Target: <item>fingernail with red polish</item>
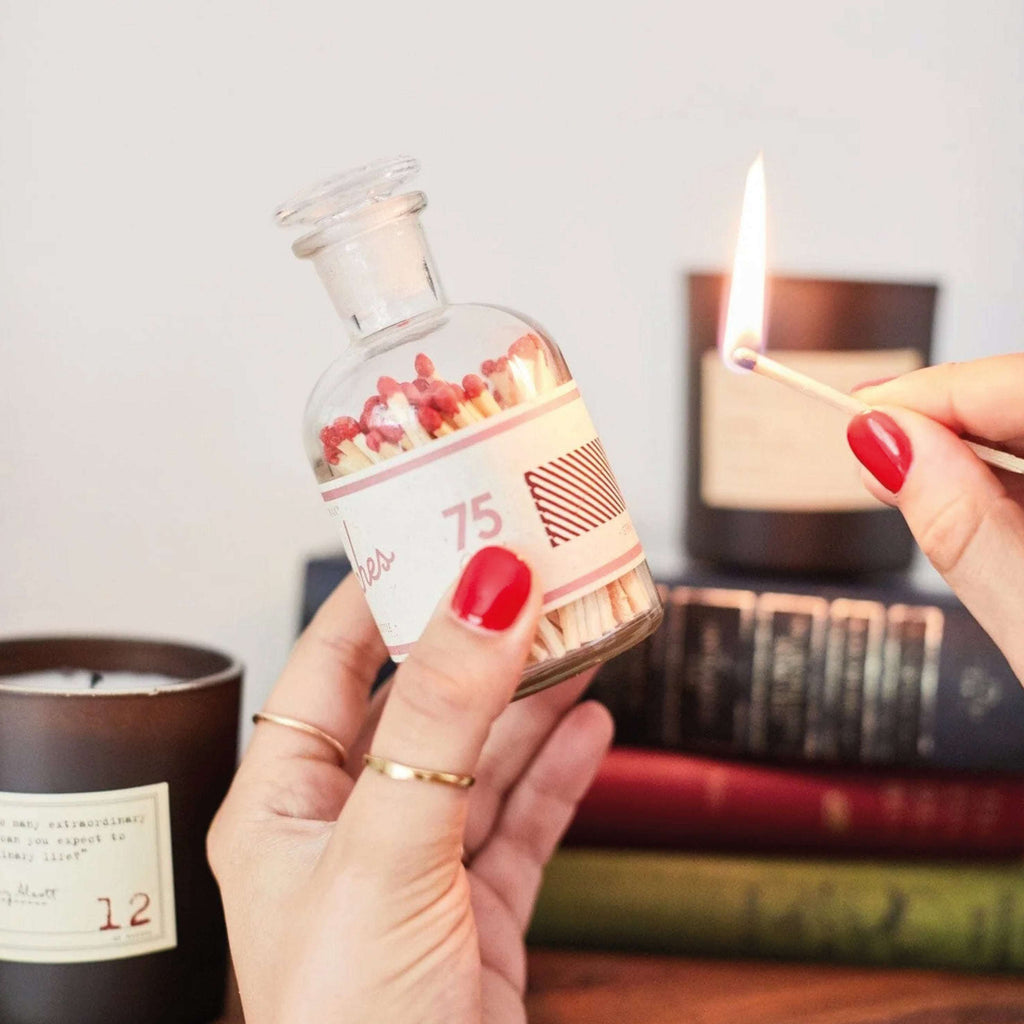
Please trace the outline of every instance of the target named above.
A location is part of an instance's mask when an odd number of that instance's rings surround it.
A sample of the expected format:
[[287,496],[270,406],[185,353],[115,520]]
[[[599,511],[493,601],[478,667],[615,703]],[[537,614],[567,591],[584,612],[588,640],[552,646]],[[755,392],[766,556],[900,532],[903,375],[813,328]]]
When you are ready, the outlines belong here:
[[467,622],[494,631],[505,630],[513,624],[525,604],[531,590],[531,571],[527,564],[507,548],[492,546],[479,550],[466,565],[452,599],[452,608],[456,615]]
[[895,379],[895,376],[887,376],[865,381],[857,385],[851,389],[851,394],[869,387],[879,386]]
[[906,435],[891,417],[882,412],[876,410],[857,415],[851,421],[847,430],[848,442],[855,456],[883,487],[893,493],[898,493],[903,485],[912,460],[911,446]]

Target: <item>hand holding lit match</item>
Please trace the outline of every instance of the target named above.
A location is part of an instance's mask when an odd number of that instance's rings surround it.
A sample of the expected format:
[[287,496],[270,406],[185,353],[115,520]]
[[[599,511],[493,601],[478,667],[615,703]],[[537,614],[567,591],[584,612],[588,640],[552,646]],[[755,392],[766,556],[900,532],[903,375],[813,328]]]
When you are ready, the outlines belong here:
[[[923,369],[848,395],[762,354],[766,265],[766,209],[763,165],[760,156],[749,171],[722,343],[723,359],[731,369],[756,373],[848,413],[852,418],[846,434],[852,450],[867,471],[864,482],[877,498],[900,509],[920,547],[1003,651],[1015,672],[1024,682],[1024,634],[1019,627],[1024,610],[1024,393],[1024,353]],[[980,444],[972,438],[983,438],[1005,446],[1002,450]],[[981,463],[1013,475],[998,476]]]
[[871,402],[872,411],[854,418],[848,435],[855,454],[872,476],[865,475],[870,490],[880,499],[899,508],[923,551],[1001,648],[1018,677],[1024,681],[1024,638],[1020,626],[1024,608],[1024,477],[995,475],[968,453],[959,434],[983,435],[1024,453],[1024,353],[967,362],[929,367],[857,393],[857,398]]
[[[721,346],[724,362],[732,369],[751,371],[855,416],[869,411],[873,407],[861,399],[848,395],[772,359],[761,352],[764,334],[767,254],[766,247],[766,189],[763,158],[759,155],[748,171],[736,251]],[[970,440],[963,440],[979,459],[1000,469],[1024,475],[1024,459]]]

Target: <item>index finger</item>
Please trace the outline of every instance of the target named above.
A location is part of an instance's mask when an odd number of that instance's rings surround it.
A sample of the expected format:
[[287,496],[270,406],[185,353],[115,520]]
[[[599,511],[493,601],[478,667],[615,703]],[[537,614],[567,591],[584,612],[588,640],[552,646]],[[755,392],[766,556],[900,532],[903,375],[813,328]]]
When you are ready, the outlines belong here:
[[[380,667],[387,658],[386,649],[354,575],[349,575],[326,600],[297,642],[279,680],[262,710],[306,723],[338,740],[347,750],[356,739],[368,709],[369,691]],[[258,727],[245,759],[252,761],[298,756],[338,764],[338,754],[322,740],[292,728],[266,723]]]
[[1017,447],[1024,443],[1024,353],[1014,353],[959,363],[946,363],[924,368],[875,386],[857,390],[856,396],[870,405],[885,405],[909,408],[943,424],[959,434],[968,434]]

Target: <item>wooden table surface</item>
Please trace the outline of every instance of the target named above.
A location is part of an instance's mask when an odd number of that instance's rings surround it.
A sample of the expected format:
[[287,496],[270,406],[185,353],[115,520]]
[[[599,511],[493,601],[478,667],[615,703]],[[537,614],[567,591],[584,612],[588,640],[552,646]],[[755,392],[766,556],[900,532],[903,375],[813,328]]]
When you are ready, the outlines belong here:
[[[530,1024],[1024,1024],[1024,977],[979,976],[920,970],[892,970],[754,961],[729,961],[537,949],[530,952],[530,988],[527,1003]],[[235,995],[221,1024],[244,1024]]]

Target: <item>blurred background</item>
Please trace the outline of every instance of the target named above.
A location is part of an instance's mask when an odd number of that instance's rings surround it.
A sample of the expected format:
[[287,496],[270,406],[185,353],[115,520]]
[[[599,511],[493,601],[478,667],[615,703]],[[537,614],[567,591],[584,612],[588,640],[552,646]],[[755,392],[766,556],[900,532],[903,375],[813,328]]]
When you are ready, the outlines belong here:
[[206,642],[238,654],[248,665],[248,711],[261,704],[294,639],[304,560],[339,548],[300,445],[299,426],[307,392],[346,339],[313,269],[290,255],[291,235],[272,225],[272,208],[318,178],[377,158],[406,152],[420,158],[430,205],[423,218],[449,299],[509,305],[538,319],[562,345],[584,393],[657,574],[670,574],[682,563],[686,271],[725,268],[731,259],[746,167],[761,148],[768,168],[771,268],[777,273],[939,282],[936,359],[964,359],[1020,349],[1024,304],[1024,7],[1019,0],[900,0],[675,3],[634,0],[605,13],[579,4],[233,3],[0,2],[0,632],[117,631]]

